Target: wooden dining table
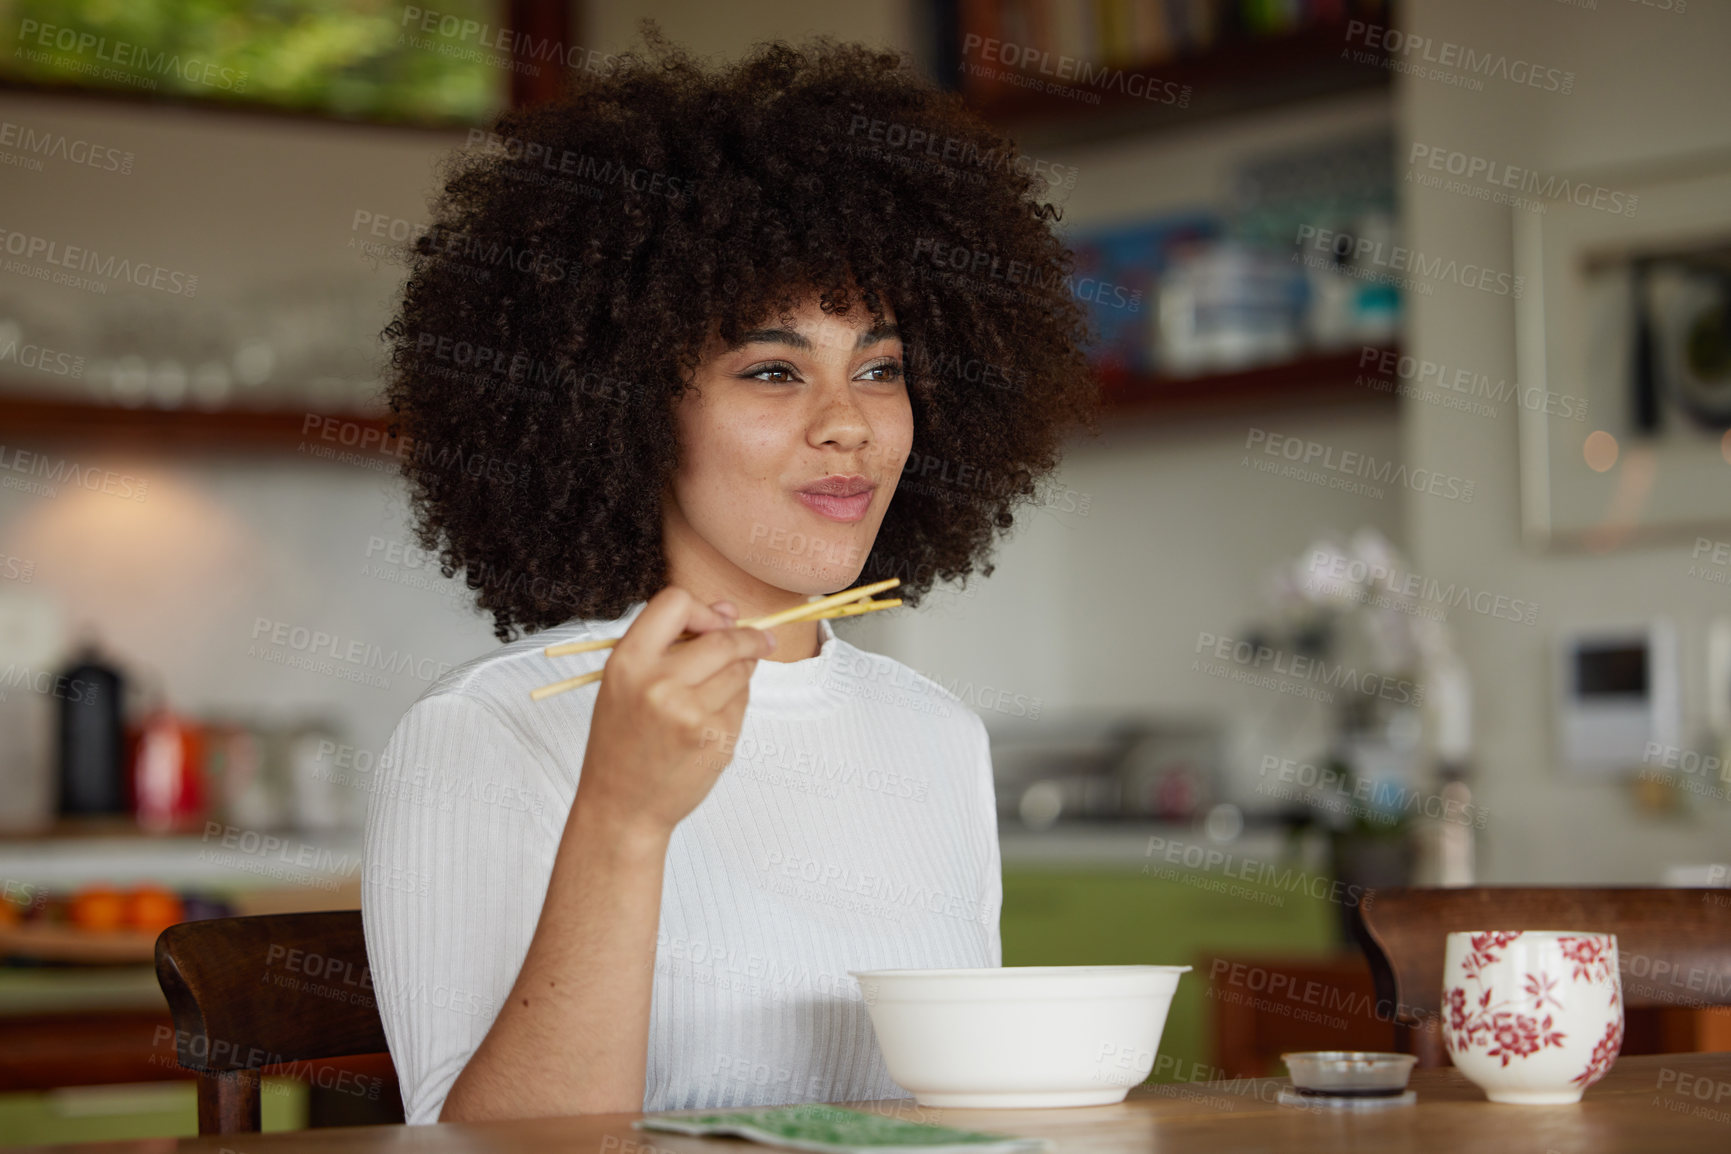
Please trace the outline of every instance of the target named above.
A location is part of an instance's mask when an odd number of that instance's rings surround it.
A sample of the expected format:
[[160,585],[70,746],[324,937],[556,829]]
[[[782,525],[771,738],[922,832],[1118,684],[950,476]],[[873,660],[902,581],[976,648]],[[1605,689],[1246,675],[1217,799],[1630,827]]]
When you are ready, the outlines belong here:
[[[1731,1150],[1731,1052],[1625,1057],[1575,1105],[1537,1107],[1494,1104],[1453,1068],[1416,1070],[1410,1080],[1416,1103],[1361,1111],[1281,1103],[1282,1078],[1142,1085],[1132,1089],[1123,1103],[1092,1107],[1014,1110],[921,1108],[912,1099],[840,1104],[906,1120],[1052,1139],[1058,1154],[1169,1154],[1180,1151],[1275,1151],[1286,1154],[1349,1150],[1388,1152],[1468,1151],[1572,1154]],[[397,1125],[40,1147],[33,1149],[116,1154],[472,1154],[561,1150],[582,1154],[742,1154],[757,1146],[743,1139],[698,1137],[632,1128],[642,1114],[618,1113],[479,1124]]]

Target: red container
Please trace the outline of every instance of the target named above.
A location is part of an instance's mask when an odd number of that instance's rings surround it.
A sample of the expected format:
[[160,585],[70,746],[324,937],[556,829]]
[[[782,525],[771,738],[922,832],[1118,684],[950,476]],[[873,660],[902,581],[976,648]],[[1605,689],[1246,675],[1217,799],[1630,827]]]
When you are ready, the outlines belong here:
[[204,816],[205,804],[202,739],[197,726],[165,709],[160,709],[146,717],[137,728],[132,745],[131,781],[134,812],[141,827],[154,831],[167,831],[195,824]]

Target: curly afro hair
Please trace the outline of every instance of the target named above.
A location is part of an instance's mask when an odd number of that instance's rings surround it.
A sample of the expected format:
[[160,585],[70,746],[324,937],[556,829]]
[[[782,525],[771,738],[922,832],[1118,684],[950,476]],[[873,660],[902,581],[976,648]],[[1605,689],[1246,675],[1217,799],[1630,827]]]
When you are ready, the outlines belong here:
[[990,549],[1055,465],[1070,427],[1097,428],[1098,387],[1083,355],[1089,329],[1071,286],[1072,257],[1050,229],[1049,178],[960,101],[922,80],[899,54],[819,37],[800,46],[761,43],[736,64],[708,69],[644,22],[645,51],[622,54],[604,73],[581,73],[561,100],[506,113],[448,160],[430,222],[411,247],[406,291],[387,333],[392,430],[414,446],[402,463],[420,544],[437,555],[447,578],[461,570],[501,641],[577,617],[611,619],[666,585],[660,506],[679,457],[673,410],[711,333],[729,341],[816,294],[824,311],[843,314],[857,302],[878,322],[892,309],[904,343],[904,369],[914,422],[914,446],[861,578],[901,577],[897,593],[911,606],[936,582],[991,574]]

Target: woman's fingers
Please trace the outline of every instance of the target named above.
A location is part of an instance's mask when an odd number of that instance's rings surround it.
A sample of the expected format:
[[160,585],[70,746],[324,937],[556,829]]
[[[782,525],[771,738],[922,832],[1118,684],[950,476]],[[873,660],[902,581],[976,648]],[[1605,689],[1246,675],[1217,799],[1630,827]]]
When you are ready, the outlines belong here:
[[733,627],[737,616],[737,611],[733,609],[730,603],[724,601],[708,605],[697,605],[688,618],[687,629],[692,632],[705,633],[713,630]]
[[686,628],[691,617],[700,612],[713,613],[684,590],[670,585],[651,597],[614,649],[608,660],[610,664],[624,657],[628,664],[657,659]]
[[730,755],[721,735],[736,732],[742,724],[752,670],[774,645],[767,631],[738,627],[736,606],[722,600],[706,606],[688,591],[670,585],[650,599],[608,657],[585,750],[582,791],[600,805],[670,832],[706,795]]
[[725,666],[693,688],[691,691],[704,712],[712,717],[722,713],[747,689],[755,662],[749,661],[735,661]]
[[[664,716],[684,716],[685,725],[691,724],[694,708],[708,716],[732,707],[750,684],[755,663],[776,647],[772,632],[734,626],[737,616],[731,601],[721,600],[707,607],[689,593],[671,585],[652,597],[608,657],[608,666],[654,697],[653,707]],[[697,637],[679,640],[688,631]]]
[[773,640],[767,631],[747,627],[716,630],[674,647],[663,660],[663,668],[669,677],[686,686],[696,686],[710,678],[730,663],[761,658],[767,655],[773,647]]
[[729,602],[718,602],[716,606],[704,605],[685,589],[670,585],[652,597],[615,647],[610,662],[625,654],[628,665],[658,659],[685,632],[704,634],[717,630],[733,628],[735,616],[723,615],[718,606],[733,608]]

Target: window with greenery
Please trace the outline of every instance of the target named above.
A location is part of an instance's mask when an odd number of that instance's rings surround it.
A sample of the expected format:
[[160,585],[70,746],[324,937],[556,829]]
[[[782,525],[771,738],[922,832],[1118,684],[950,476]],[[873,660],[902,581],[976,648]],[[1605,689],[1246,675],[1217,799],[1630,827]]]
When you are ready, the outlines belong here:
[[428,122],[484,122],[508,103],[512,70],[512,31],[503,24],[501,0],[436,0],[417,6],[389,0],[0,0],[0,78],[36,84],[66,84],[162,96],[262,103],[356,119]]

